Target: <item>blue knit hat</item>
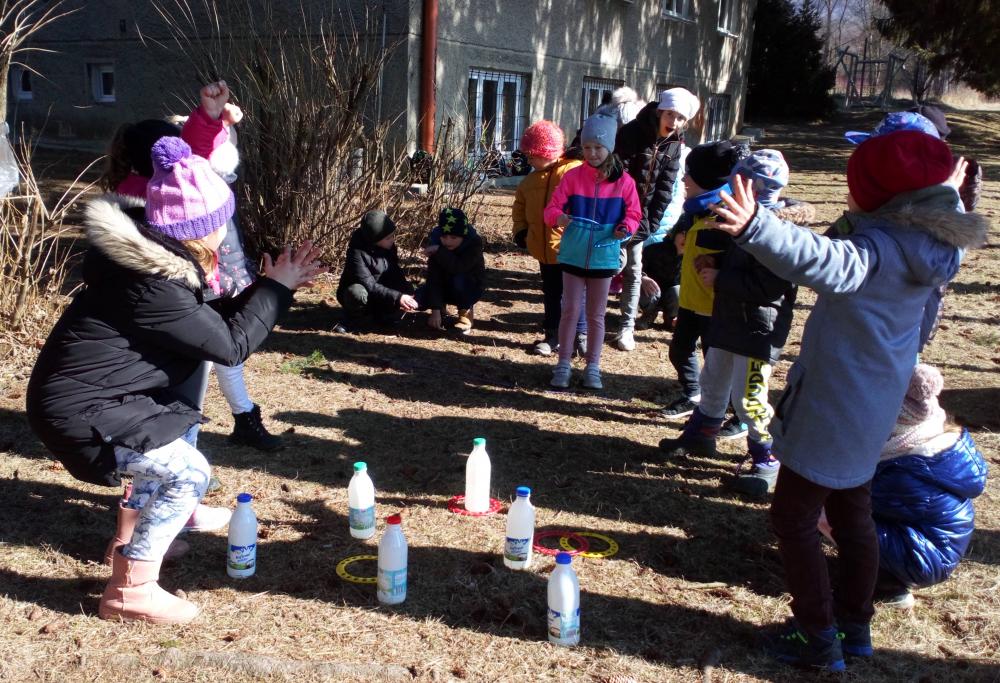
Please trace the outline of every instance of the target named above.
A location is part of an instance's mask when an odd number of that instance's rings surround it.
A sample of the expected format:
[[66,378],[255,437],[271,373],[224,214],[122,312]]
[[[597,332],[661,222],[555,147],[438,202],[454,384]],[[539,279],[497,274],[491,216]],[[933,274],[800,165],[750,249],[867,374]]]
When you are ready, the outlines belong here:
[[615,149],[615,141],[618,129],[617,119],[610,117],[596,114],[589,117],[584,123],[580,135],[581,144],[594,143],[600,144],[611,152]]
[[747,157],[739,161],[733,169],[733,175],[739,174],[751,180],[755,198],[762,205],[770,208],[778,205],[780,192],[788,184],[789,176],[789,168],[783,156],[779,151],[771,149],[761,149],[753,152]]
[[886,115],[872,133],[867,133],[859,131],[849,131],[845,133],[845,138],[853,144],[858,144],[872,137],[877,137],[900,131],[915,131],[924,133],[940,139],[937,127],[931,120],[920,114],[910,111],[905,112],[892,112]]

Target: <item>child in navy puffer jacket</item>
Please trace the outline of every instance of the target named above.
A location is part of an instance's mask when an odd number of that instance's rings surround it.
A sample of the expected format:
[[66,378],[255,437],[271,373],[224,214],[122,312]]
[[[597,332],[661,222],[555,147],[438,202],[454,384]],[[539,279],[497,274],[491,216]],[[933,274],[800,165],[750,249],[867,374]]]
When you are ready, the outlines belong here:
[[[944,379],[935,367],[919,363],[914,370],[904,402],[891,437],[886,443],[872,483],[872,510],[879,541],[879,578],[876,588],[876,600],[886,606],[909,609],[915,602],[909,588],[930,586],[946,580],[955,569],[967,550],[974,528],[974,510],[972,500],[984,491],[987,472],[986,463],[968,431],[952,424],[938,402]],[[820,530],[832,537],[829,524],[820,523]]]

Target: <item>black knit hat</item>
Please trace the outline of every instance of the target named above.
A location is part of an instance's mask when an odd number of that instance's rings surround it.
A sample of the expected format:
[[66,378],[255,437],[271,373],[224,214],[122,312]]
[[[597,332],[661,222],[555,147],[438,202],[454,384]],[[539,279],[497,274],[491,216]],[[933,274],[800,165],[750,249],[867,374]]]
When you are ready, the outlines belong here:
[[162,137],[180,137],[180,131],[178,127],[160,119],[150,119],[141,121],[127,127],[123,135],[126,152],[133,170],[139,175],[145,178],[151,178],[153,174],[153,168],[151,156],[151,147]]
[[923,116],[932,122],[937,130],[940,138],[943,140],[950,134],[951,130],[946,121],[945,115],[941,109],[932,105],[919,105],[910,109],[909,111]]
[[373,244],[387,237],[396,231],[396,226],[392,220],[385,212],[378,210],[371,210],[366,213],[361,220],[360,229],[364,237],[368,243]]
[[440,213],[437,226],[441,230],[444,235],[449,235],[465,237],[469,234],[469,223],[465,213],[461,209],[453,208],[445,208]]
[[697,185],[706,191],[717,189],[729,181],[733,168],[743,155],[739,147],[728,141],[718,141],[695,146],[686,158],[686,172]]

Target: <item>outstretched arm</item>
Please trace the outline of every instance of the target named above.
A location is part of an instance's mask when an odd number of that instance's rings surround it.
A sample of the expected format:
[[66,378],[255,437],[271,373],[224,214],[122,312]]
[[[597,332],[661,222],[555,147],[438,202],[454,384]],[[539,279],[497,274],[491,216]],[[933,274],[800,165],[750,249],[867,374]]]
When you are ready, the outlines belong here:
[[737,177],[733,182],[734,194],[721,193],[722,204],[711,207],[720,218],[715,227],[735,237],[738,245],[755,257],[777,276],[793,283],[807,286],[821,293],[840,294],[854,292],[862,287],[877,263],[877,253],[872,242],[863,235],[833,240],[779,219],[768,210],[757,205],[753,197],[750,181]]

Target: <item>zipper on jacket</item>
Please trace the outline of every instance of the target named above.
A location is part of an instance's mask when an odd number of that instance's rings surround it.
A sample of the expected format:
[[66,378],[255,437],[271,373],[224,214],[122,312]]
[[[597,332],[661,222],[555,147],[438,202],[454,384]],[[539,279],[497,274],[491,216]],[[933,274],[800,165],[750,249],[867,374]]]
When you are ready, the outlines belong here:
[[[595,177],[594,203],[593,203],[591,220],[596,224],[596,212],[597,202],[599,195],[600,172],[598,172]],[[589,266],[592,254],[594,235],[594,230],[590,229],[588,232],[588,246],[587,255],[585,262],[584,269],[589,270]]]

